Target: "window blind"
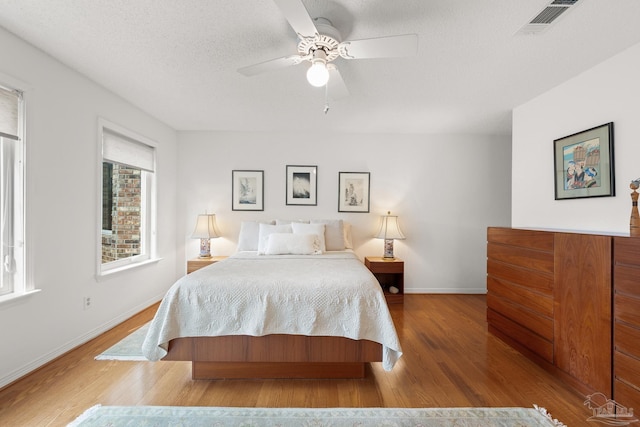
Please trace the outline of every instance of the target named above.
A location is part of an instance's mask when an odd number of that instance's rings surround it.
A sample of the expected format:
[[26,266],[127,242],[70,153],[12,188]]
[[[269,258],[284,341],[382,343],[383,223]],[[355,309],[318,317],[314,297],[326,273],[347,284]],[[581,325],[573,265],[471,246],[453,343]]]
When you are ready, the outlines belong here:
[[24,282],[24,254],[20,247],[24,234],[24,225],[22,220],[23,198],[21,182],[23,182],[22,170],[19,166],[22,160],[22,142],[20,137],[23,118],[22,92],[0,86],[0,295],[4,296],[25,291]]
[[103,129],[103,159],[108,161],[144,170],[151,172],[155,172],[155,151],[154,147],[148,145],[134,140],[104,128]]
[[20,92],[9,90],[0,86],[0,136],[16,140],[19,140],[18,133],[18,112],[20,96]]

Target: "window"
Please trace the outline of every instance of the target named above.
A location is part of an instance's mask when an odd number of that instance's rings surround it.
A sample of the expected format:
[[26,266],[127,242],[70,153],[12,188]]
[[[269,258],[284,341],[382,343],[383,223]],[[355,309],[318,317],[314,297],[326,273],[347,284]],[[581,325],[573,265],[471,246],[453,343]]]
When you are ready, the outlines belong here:
[[0,301],[27,293],[25,282],[24,237],[24,140],[23,136],[24,122],[24,105],[21,91],[0,85],[0,243]]
[[101,199],[99,267],[99,276],[121,270],[155,259],[155,144],[120,127],[100,120],[101,162],[98,168],[101,172]]

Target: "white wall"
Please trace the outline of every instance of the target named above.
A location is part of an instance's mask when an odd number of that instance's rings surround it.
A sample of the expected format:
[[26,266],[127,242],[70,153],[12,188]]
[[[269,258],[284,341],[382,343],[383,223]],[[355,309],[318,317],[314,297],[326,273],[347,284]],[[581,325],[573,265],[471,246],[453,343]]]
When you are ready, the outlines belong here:
[[[515,109],[513,115],[512,223],[513,227],[528,227],[628,234],[631,207],[629,183],[640,176],[640,43]],[[585,199],[554,200],[553,159],[553,140],[609,122],[614,122],[614,159],[616,196]]]
[[[28,258],[33,284],[43,292],[0,305],[0,387],[5,385],[102,332],[158,300],[177,277],[185,273],[185,260],[197,256],[198,242],[189,238],[197,214],[207,210],[218,214],[218,224],[225,237],[212,241],[214,254],[232,254],[235,250],[240,220],[287,218],[343,218],[353,224],[356,252],[361,256],[382,254],[382,242],[371,238],[377,227],[380,215],[389,209],[398,214],[407,239],[396,243],[396,255],[406,260],[406,288],[408,292],[485,292],[485,238],[488,225],[510,225],[510,138],[466,135],[333,135],[277,133],[176,132],[135,107],[0,28],[0,81],[7,83],[20,82],[27,98],[27,198]],[[161,262],[98,281],[95,277],[98,216],[97,129],[99,116],[158,142],[158,254],[163,258]],[[265,212],[231,212],[231,169],[265,169]],[[338,171],[371,171],[371,214],[337,213]],[[285,166],[289,164],[311,164],[319,167],[318,207],[285,206]],[[82,302],[87,295],[92,298],[92,307],[84,311]]]
[[[218,225],[224,237],[212,240],[212,251],[216,256],[235,253],[240,222],[244,220],[260,220],[306,218],[341,218],[353,224],[355,250],[361,258],[367,255],[382,256],[382,241],[371,238],[377,230],[380,215],[389,210],[398,215],[406,240],[395,242],[395,255],[405,260],[405,287],[407,292],[482,293],[486,288],[486,227],[490,225],[510,225],[510,139],[506,137],[436,135],[422,136],[407,135],[259,133],[219,132],[180,132],[179,139],[178,235],[182,237],[185,260],[198,255],[198,241],[187,238],[194,228],[197,213],[216,213]],[[231,211],[231,171],[235,170],[265,170],[265,212]],[[371,173],[371,213],[337,213],[339,171]],[[318,206],[285,206],[285,165],[318,165]]]
[[[176,134],[173,130],[0,28],[0,81],[17,80],[26,83],[27,121],[27,237],[28,259],[34,284],[42,292],[0,305],[0,387],[14,380],[55,357],[95,336],[158,300],[179,274],[176,261]],[[97,249],[98,204],[97,183],[98,142],[97,135],[98,117],[102,117],[156,141],[158,145],[158,249],[163,261],[132,271],[123,273],[99,282],[95,280]],[[83,311],[83,296],[92,297],[92,308]]]

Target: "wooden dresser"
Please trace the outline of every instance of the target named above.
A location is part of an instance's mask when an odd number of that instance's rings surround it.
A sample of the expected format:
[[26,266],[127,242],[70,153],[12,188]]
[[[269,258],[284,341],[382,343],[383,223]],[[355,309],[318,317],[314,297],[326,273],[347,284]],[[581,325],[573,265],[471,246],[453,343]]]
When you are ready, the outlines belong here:
[[487,257],[487,317],[490,331],[531,357],[538,357],[547,362],[553,363],[554,328],[553,323],[553,291],[554,269],[553,234],[543,232],[497,228],[490,228],[488,232]]
[[613,395],[615,400],[627,407],[631,407],[638,411],[640,410],[640,238],[627,238],[615,237],[614,242],[614,303],[613,307],[614,317],[614,350],[613,354],[614,372]]
[[600,392],[612,397],[612,236],[500,228],[490,227],[487,238],[487,318],[490,331],[561,378],[568,384],[585,394]]

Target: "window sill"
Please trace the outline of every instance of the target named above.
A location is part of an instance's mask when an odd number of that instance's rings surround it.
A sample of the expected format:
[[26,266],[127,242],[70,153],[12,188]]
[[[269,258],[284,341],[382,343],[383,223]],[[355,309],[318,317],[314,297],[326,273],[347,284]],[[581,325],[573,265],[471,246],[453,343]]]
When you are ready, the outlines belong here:
[[0,305],[6,304],[12,302],[14,302],[21,299],[32,296],[34,294],[41,292],[41,289],[34,289],[21,293],[13,293],[6,295],[0,297]]
[[103,280],[123,272],[128,271],[135,268],[145,266],[156,263],[162,260],[162,258],[154,258],[143,261],[129,264],[120,267],[114,268],[105,271],[101,271],[96,275],[97,281]]

